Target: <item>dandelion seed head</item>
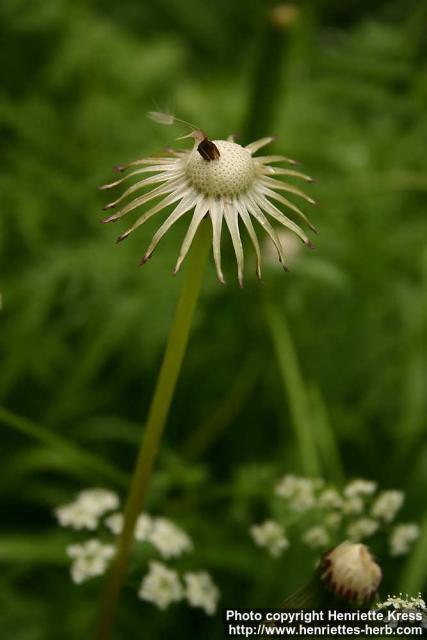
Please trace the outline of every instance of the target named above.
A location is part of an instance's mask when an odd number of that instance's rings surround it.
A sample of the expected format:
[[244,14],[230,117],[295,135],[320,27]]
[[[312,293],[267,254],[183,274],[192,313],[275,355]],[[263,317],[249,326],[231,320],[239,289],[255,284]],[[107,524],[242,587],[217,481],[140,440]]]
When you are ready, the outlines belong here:
[[185,170],[188,179],[194,187],[206,196],[229,196],[238,195],[247,191],[254,178],[255,166],[250,152],[239,144],[233,142],[217,140],[213,142],[220,152],[220,158],[211,162],[206,162],[196,148],[190,153]]
[[169,150],[161,155],[137,160],[126,165],[120,165],[121,173],[131,167],[136,169],[101,188],[109,190],[120,185],[130,177],[142,176],[103,209],[117,209],[102,222],[114,222],[142,206],[149,205],[130,227],[117,238],[121,242],[152,217],[173,206],[172,210],[158,229],[141,260],[141,265],[146,263],[163,237],[176,222],[185,216],[191,217],[174,272],[178,271],[188,252],[203,218],[210,218],[212,229],[212,247],[217,274],[220,281],[225,283],[221,263],[221,248],[223,228],[228,227],[236,257],[239,283],[243,284],[244,250],[241,231],[247,232],[255,253],[257,276],[261,277],[261,251],[256,229],[258,224],[269,237],[277,252],[280,264],[285,267],[286,257],[276,226],[286,229],[294,234],[307,246],[312,246],[304,229],[294,221],[295,217],[314,231],[314,228],[302,210],[292,200],[293,196],[315,205],[314,200],[290,182],[287,178],[313,182],[310,177],[297,171],[270,165],[282,163],[295,164],[292,159],[282,156],[256,156],[256,152],[271,142],[272,138],[263,138],[244,146],[229,140],[209,140],[203,132],[192,125],[167,114],[154,112],[150,115],[157,123],[168,125],[177,124],[191,130],[187,137],[195,139],[192,149],[181,151]]

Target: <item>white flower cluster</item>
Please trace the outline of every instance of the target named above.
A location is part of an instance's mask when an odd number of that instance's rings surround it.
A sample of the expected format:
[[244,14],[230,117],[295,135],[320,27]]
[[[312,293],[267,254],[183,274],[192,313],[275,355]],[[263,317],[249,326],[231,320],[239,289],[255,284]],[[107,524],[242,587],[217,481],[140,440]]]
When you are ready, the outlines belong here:
[[76,499],[72,502],[59,507],[55,510],[55,514],[60,525],[73,528],[78,530],[83,529],[95,530],[98,526],[100,517],[118,507],[119,501],[117,494],[109,490],[101,488],[85,489],[76,495]]
[[391,608],[399,610],[411,610],[420,611],[427,614],[427,609],[426,604],[420,592],[417,597],[411,597],[407,594],[403,595],[401,592],[398,596],[394,595],[390,596],[390,594],[385,601],[377,604],[378,609],[389,609]]
[[[143,580],[139,592],[140,598],[153,603],[163,610],[173,602],[184,600],[191,606],[201,608],[209,615],[215,614],[220,593],[209,574],[205,571],[184,573],[182,577],[173,569],[155,560],[149,563],[149,571]],[[116,511],[120,504],[117,494],[106,489],[95,488],[81,491],[73,502],[59,507],[55,511],[55,515],[60,525],[78,530],[83,529],[93,530],[100,528],[101,535],[105,536],[106,529],[115,536],[121,533],[124,521],[123,513]],[[169,519],[142,513],[138,517],[135,529],[135,539],[139,542],[149,543],[163,559],[168,560],[177,558],[193,549],[193,544],[186,532]],[[114,538],[109,541],[113,544],[94,538],[66,547],[67,555],[72,559],[71,570],[72,581],[78,584],[105,573],[115,552]]]
[[314,549],[323,548],[330,546],[331,539],[329,534],[326,528],[320,525],[311,527],[305,531],[302,538],[306,545]]
[[316,502],[315,490],[324,483],[322,480],[293,476],[295,475],[285,475],[276,486],[275,491],[278,496],[287,499],[290,509],[297,511],[305,511],[315,506]]
[[373,516],[387,523],[392,521],[401,507],[404,501],[404,496],[403,492],[394,490],[386,491],[379,494],[372,506],[371,512]]
[[[167,559],[181,556],[185,552],[190,551],[193,547],[192,542],[188,535],[179,527],[171,521],[162,517],[153,517],[143,512],[138,518],[135,530],[135,539],[139,541],[145,541],[151,543],[157,550],[163,558]],[[105,524],[113,533],[117,535],[121,532],[123,525],[123,515],[120,513],[114,513],[105,520]]]
[[172,603],[185,599],[190,606],[203,609],[207,615],[212,615],[216,612],[219,598],[219,591],[207,572],[188,572],[183,575],[183,582],[177,572],[158,562],[152,561],[149,565],[149,571],[142,581],[138,594],[141,599],[148,601],[163,609],[167,608]]
[[262,523],[250,527],[250,533],[254,541],[258,546],[266,548],[272,556],[278,556],[289,546],[289,542],[285,535],[284,528],[277,522],[273,520],[267,520]]
[[391,556],[407,554],[411,545],[420,532],[416,524],[408,523],[390,527],[404,501],[403,491],[389,490],[378,492],[377,483],[364,479],[356,479],[349,482],[341,489],[326,483],[323,479],[302,477],[290,474],[281,478],[275,487],[275,493],[280,499],[280,507],[281,519],[268,519],[263,523],[250,527],[249,532],[256,544],[266,548],[271,555],[278,556],[289,546],[289,541],[285,534],[285,528],[294,527],[300,530],[298,536],[306,545],[315,550],[323,551],[345,539],[357,543],[381,532],[387,534]]
[[91,539],[81,544],[71,545],[66,548],[67,554],[73,561],[71,567],[71,576],[74,583],[79,584],[93,577],[104,574],[112,557],[113,557],[115,550],[114,546],[110,544],[102,544],[98,539]]
[[398,556],[405,555],[409,552],[411,544],[419,537],[420,530],[417,524],[399,524],[393,528],[389,538],[390,552],[391,556]]

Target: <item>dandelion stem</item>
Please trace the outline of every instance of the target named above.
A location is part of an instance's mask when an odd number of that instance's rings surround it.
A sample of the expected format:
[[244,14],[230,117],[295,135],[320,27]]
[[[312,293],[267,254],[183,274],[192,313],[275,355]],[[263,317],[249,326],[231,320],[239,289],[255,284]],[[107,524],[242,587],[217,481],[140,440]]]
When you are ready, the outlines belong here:
[[169,335],[167,346],[155,389],[134,470],[124,512],[124,523],[122,532],[118,539],[115,557],[107,578],[101,601],[98,623],[93,640],[110,640],[120,594],[131,552],[136,521],[145,501],[150,478],[156,459],[160,442],[185,353],[192,321],[201,286],[210,243],[210,235],[207,221],[203,221],[195,239],[172,326]]

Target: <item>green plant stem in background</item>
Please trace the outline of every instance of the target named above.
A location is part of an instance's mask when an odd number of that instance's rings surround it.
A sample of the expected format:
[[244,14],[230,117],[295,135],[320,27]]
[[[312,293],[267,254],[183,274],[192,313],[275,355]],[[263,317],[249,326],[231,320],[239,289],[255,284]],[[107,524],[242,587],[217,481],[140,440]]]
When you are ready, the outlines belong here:
[[319,475],[321,471],[321,465],[311,429],[309,413],[310,409],[310,404],[307,392],[300,369],[296,352],[283,312],[280,312],[266,294],[263,301],[266,319],[271,335],[282,379],[288,397],[289,407],[297,441],[303,470],[306,475],[311,476]]
[[286,50],[291,40],[290,35],[293,26],[298,20],[299,10],[293,3],[273,2],[268,3],[267,10],[268,14],[261,38],[261,42],[250,89],[249,107],[243,132],[243,141],[252,140],[267,134],[267,127],[274,126],[281,96],[280,90]]
[[165,353],[152,400],[136,463],[124,512],[124,522],[123,529],[118,539],[115,557],[107,578],[102,598],[99,618],[94,636],[95,640],[109,640],[112,636],[112,627],[115,619],[118,602],[128,563],[133,541],[136,521],[145,501],[150,478],[158,451],[162,435],[186,349],[193,316],[200,290],[211,240],[209,224],[205,219],[201,224],[190,255],[180,297],[178,302]]
[[345,480],[345,476],[338,445],[333,426],[330,419],[324,399],[319,388],[314,386],[309,386],[308,391],[310,402],[310,409],[314,419],[313,431],[316,441],[317,449],[322,459],[323,467],[323,476],[339,485],[343,485]]

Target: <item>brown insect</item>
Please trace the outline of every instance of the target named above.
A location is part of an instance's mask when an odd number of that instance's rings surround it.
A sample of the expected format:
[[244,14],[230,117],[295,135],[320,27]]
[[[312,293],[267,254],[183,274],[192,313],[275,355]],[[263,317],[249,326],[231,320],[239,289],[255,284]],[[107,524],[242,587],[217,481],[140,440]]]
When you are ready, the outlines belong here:
[[216,145],[210,140],[206,137],[199,143],[197,148],[199,152],[203,159],[207,161],[211,161],[216,160],[220,158],[220,153]]
[[190,128],[192,132],[177,139],[184,139],[182,138],[192,137],[199,142],[197,149],[204,160],[209,161],[218,160],[220,157],[220,152],[216,145],[210,140],[208,138],[205,133],[191,124],[170,114],[161,112],[149,112],[149,117],[159,124],[170,125],[177,124],[186,128]]

